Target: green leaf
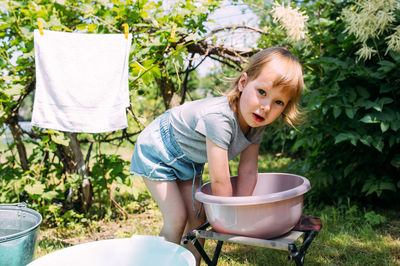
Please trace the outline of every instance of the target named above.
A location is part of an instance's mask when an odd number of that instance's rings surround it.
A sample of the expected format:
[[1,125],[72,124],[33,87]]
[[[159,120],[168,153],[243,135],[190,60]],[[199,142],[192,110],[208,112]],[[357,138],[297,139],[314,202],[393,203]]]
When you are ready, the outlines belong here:
[[335,144],[345,141],[349,140],[352,141],[353,146],[356,143],[352,140],[357,140],[357,136],[352,133],[342,133],[338,134],[335,138]]
[[45,185],[40,183],[36,183],[32,185],[26,185],[25,188],[24,188],[27,193],[33,195],[41,195],[43,192],[45,188]]
[[159,67],[158,66],[154,66],[150,71],[153,76],[156,77],[161,77],[161,71]]
[[31,28],[32,27],[21,27],[21,29],[20,27],[21,31],[25,38],[30,39],[33,37],[33,32]]
[[[114,24],[116,20],[115,19],[113,16],[109,15],[107,17],[106,15],[105,21],[109,24]],[[148,25],[146,24],[145,24],[146,26]]]
[[390,125],[393,131],[397,131],[400,127],[400,121],[398,120],[394,120],[390,122]]
[[391,91],[395,88],[387,84],[383,84],[382,86],[381,84],[380,91],[378,92],[382,93],[386,93]]
[[52,141],[58,144],[62,145],[67,146],[69,145],[69,141],[70,141],[64,134],[58,133],[60,134],[52,134],[51,137]]
[[57,197],[58,193],[55,191],[48,191],[44,193],[43,192],[42,197],[43,199],[51,201],[52,200]]
[[351,174],[352,170],[354,170],[353,164],[349,164],[344,170],[344,176],[348,176],[350,172]]
[[78,30],[82,30],[80,31],[86,30],[87,26],[87,24],[82,23],[77,25],[76,26],[77,31]]
[[384,143],[381,137],[380,139],[374,140],[375,141],[371,144],[379,151],[382,152],[383,146],[384,148]]
[[52,152],[56,152],[57,150],[57,145],[53,142],[51,142],[49,146],[49,148]]
[[373,139],[371,136],[367,135],[368,136],[362,136],[364,137],[360,138],[360,143],[361,141],[364,145],[371,146]]
[[354,90],[350,90],[348,93],[348,101],[350,102],[354,102],[356,100],[357,96],[357,95]]
[[379,69],[378,67],[378,71],[382,71],[386,73],[390,71],[397,66],[396,65],[396,64],[392,62],[385,60],[381,60],[383,61],[379,61],[378,64],[382,66]]
[[93,23],[89,24],[88,25],[88,32],[95,32],[96,28],[97,30],[97,25],[95,24],[91,24]]
[[389,122],[384,121],[380,123],[380,127],[382,132],[383,133],[387,131],[389,127]]
[[34,56],[34,49],[33,49],[29,52],[27,52],[23,54],[20,58],[24,59],[29,58]]
[[90,15],[91,13],[95,12],[95,7],[91,4],[87,3],[89,4],[83,4],[82,8],[85,12],[86,15]]
[[[366,196],[370,195],[374,193],[376,193],[378,196],[379,197],[381,193],[381,190],[380,192],[378,184],[368,183],[363,186],[363,190],[364,192],[367,191]],[[364,188],[365,186],[365,190]]]
[[292,151],[296,151],[297,149],[305,144],[306,144],[306,140],[301,138],[299,139],[297,139],[293,146],[291,148]]
[[320,25],[327,26],[328,26],[335,23],[334,21],[326,19],[321,17],[320,19],[319,17],[319,21],[318,19]]
[[342,111],[340,107],[336,106],[334,106],[333,109],[333,114],[336,119],[339,115],[340,115]]
[[394,101],[392,98],[384,97],[385,98],[381,98],[379,101],[379,104],[384,105],[391,103]]
[[345,111],[346,115],[351,119],[353,119],[355,114],[355,110],[351,108],[346,108]]
[[384,216],[377,214],[373,211],[369,211],[371,212],[366,212],[364,215],[365,220],[370,224],[373,226],[376,226],[385,222],[386,222],[386,218]]
[[383,106],[385,105],[393,102],[393,99],[386,97],[379,99],[377,103],[372,107],[376,110],[380,112],[383,110]]
[[365,192],[368,191],[371,185],[371,183],[372,182],[368,181],[366,182],[365,182],[361,190],[361,192]]
[[54,14],[52,16],[51,14],[50,20],[47,24],[52,27],[59,28],[62,26],[61,22],[58,17]]
[[338,66],[340,66],[341,68],[345,68],[349,66],[344,62],[334,57],[322,57],[319,59],[315,60],[316,62],[325,63],[324,66],[332,64]]
[[379,188],[382,190],[388,190],[396,192],[394,191],[396,191],[396,187],[395,187],[394,183],[390,182],[382,182],[379,184]]
[[61,207],[56,205],[52,205],[54,204],[51,205],[48,207],[49,211],[53,213],[57,213],[58,215],[59,210],[60,212]]
[[12,84],[10,89],[8,89],[6,90],[6,94],[9,96],[20,95],[24,88],[24,86],[20,84]]
[[366,115],[362,118],[360,120],[361,122],[366,123],[378,123],[380,122],[376,120],[376,117],[373,117],[369,114]]
[[357,86],[356,88],[358,93],[361,97],[366,99],[370,97],[370,94],[367,89],[363,87]]
[[397,168],[400,168],[400,154],[396,154],[392,160],[391,161],[391,165]]
[[369,100],[359,99],[356,104],[355,106],[358,106],[366,108],[364,109],[369,109],[376,105],[377,104]]

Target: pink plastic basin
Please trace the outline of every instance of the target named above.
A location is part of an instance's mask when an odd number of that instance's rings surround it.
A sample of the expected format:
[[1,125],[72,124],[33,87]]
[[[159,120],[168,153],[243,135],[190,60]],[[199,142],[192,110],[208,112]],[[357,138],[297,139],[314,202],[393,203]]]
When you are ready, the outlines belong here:
[[[207,183],[196,190],[195,197],[197,200],[203,203],[207,218],[214,230],[220,233],[238,235],[266,239],[273,238],[284,234],[290,231],[297,223],[302,213],[303,201],[303,194],[310,190],[310,181],[304,177],[298,175],[283,173],[259,173],[257,183],[252,196],[234,197],[225,197],[212,195],[211,188],[211,184]],[[231,179],[234,195],[236,190],[237,176],[233,176]]]

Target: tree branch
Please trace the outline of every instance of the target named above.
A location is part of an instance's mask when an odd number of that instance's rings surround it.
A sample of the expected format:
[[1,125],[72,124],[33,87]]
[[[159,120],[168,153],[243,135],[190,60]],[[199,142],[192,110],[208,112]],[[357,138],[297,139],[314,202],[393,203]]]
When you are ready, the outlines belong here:
[[251,31],[265,35],[268,33],[258,28],[256,28],[244,25],[229,25],[231,26],[227,26],[214,29],[207,34],[204,38],[205,39],[206,39],[213,35],[222,31],[230,30],[243,29]]
[[237,49],[230,47],[219,45],[218,46],[210,44],[205,41],[201,41],[192,43],[187,46],[188,52],[207,56],[214,55],[218,57],[222,58],[236,65],[241,69],[241,64],[249,62],[244,57],[249,57],[259,51],[259,49],[253,49],[249,48]]

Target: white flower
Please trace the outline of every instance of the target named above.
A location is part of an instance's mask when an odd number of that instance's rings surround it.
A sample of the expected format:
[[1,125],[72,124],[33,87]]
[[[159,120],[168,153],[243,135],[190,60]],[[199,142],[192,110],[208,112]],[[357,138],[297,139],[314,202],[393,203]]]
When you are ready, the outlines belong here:
[[280,22],[281,23],[280,27],[284,29],[287,32],[288,38],[294,41],[298,41],[305,38],[306,31],[306,23],[308,16],[306,15],[297,8],[293,9],[288,4],[287,8],[283,3],[282,5],[276,2],[275,1],[273,9],[273,18],[275,23]]
[[374,53],[375,55],[377,51],[374,49],[368,46],[367,46],[364,42],[362,46],[356,53],[359,57],[359,59],[369,60],[372,56]]
[[395,51],[399,53],[400,53],[400,25],[395,28],[395,32],[391,35],[385,38],[385,39],[389,41],[387,41],[388,46],[386,52],[386,53],[391,50]]
[[[370,59],[372,55],[377,54],[377,51],[367,45],[367,41],[371,39],[376,39],[382,36],[386,32],[392,28],[393,24],[396,20],[394,13],[395,10],[400,8],[399,0],[358,0],[354,5],[347,8],[342,11],[343,19],[347,25],[345,31],[346,32],[355,36],[358,42],[362,43],[360,50],[355,54],[359,55],[359,59],[363,59],[365,60]],[[400,51],[400,30],[398,25],[394,33],[386,38],[388,47],[386,53],[390,50]]]

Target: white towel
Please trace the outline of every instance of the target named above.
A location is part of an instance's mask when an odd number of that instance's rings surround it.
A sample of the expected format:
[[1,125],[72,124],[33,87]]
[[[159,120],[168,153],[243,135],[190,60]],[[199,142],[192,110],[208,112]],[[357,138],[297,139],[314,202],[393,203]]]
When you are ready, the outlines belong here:
[[98,133],[122,129],[127,127],[126,108],[129,104],[128,66],[130,49],[132,38],[130,33],[127,40],[124,34],[88,34],[59,32],[44,30],[44,34],[40,35],[39,31],[35,29],[34,34],[36,77],[36,88],[31,125],[36,126],[70,132],[77,132]]

